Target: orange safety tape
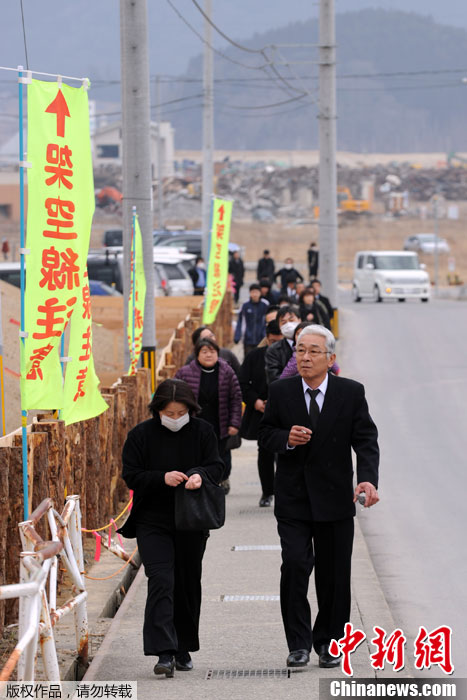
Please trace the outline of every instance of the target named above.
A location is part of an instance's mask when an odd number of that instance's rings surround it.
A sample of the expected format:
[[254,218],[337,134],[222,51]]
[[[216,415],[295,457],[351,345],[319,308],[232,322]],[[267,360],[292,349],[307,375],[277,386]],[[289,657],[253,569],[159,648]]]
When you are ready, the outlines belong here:
[[84,571],[84,574],[85,578],[98,581],[102,581],[110,579],[120,572],[121,571],[130,563],[138,548],[139,547],[135,547],[135,548],[127,561],[116,571],[112,574],[108,576],[104,577],[94,577],[87,575]]
[[[103,531],[109,527],[112,527],[112,521],[100,528],[94,528],[90,529],[82,528],[81,529],[82,532],[91,533]],[[116,522],[117,521],[122,517],[131,505],[133,500],[132,496],[128,503],[123,510],[116,518],[112,519],[112,520]]]

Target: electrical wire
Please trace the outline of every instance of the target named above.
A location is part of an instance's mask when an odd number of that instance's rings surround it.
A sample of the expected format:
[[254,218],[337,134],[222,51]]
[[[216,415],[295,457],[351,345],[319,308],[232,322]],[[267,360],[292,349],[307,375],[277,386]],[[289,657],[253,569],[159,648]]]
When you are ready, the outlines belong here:
[[26,69],[29,70],[28,54],[27,49],[26,33],[25,28],[24,12],[23,5],[23,0],[20,0],[21,11],[22,21],[23,36],[25,53],[26,65]]
[[173,3],[172,0],[165,0],[177,15],[194,34],[215,53],[223,58],[228,61],[234,64],[250,70],[261,70],[269,64],[265,64],[264,66],[252,66],[236,60],[228,56],[222,52],[216,49],[210,44],[204,38],[188,21],[179,11]]
[[279,106],[300,100],[304,98],[304,95],[299,95],[286,100],[266,105],[257,105],[249,106],[241,105],[243,106],[231,105],[224,105],[233,110],[260,110],[274,107]]
[[228,42],[235,47],[246,52],[253,53],[257,53],[262,54],[264,49],[253,49],[239,44],[233,40],[227,35],[218,27],[215,24],[210,18],[204,11],[198,3],[197,0],[192,0],[193,3],[198,10],[209,24],[214,28],[217,33],[221,36]]
[[[258,66],[252,67],[232,59],[224,53],[220,52],[207,42],[204,38],[186,19],[173,4],[172,0],[167,0],[167,2],[172,8],[183,22],[197,35],[199,39],[216,53],[231,62],[250,69],[266,71],[268,67],[280,81],[290,90],[296,92],[300,92],[282,76],[266,53],[266,47],[259,49],[251,50],[238,44],[236,44],[215,25],[210,20],[210,23],[222,36],[242,50],[262,55],[266,62],[263,66]],[[200,9],[203,15],[208,19],[205,14],[197,4],[198,9]]]

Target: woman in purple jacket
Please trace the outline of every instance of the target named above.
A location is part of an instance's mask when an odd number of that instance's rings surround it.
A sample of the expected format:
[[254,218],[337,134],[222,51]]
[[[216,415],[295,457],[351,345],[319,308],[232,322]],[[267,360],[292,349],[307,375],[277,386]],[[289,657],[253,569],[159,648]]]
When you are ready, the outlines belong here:
[[[242,410],[242,396],[240,386],[235,373],[226,361],[219,358],[219,347],[215,342],[207,338],[202,338],[195,345],[195,359],[188,364],[178,370],[175,376],[187,382],[193,391],[201,410],[199,417],[210,423],[214,429],[219,442],[219,453],[225,464],[227,455],[226,443],[229,437],[237,435],[241,424]],[[229,479],[231,466],[228,459],[221,484],[227,494],[230,488]]]

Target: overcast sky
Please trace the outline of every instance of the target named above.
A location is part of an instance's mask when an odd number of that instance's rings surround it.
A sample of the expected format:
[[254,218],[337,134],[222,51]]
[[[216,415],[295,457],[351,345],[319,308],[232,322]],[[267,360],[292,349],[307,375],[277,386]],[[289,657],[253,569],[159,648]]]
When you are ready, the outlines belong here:
[[[120,77],[119,38],[119,0],[23,0],[27,45],[30,68],[41,71],[109,79]],[[293,22],[306,20],[317,14],[319,4],[317,0],[213,0],[213,18],[229,36],[246,39],[258,33]],[[178,17],[167,0],[148,0],[151,73],[176,74],[184,72],[190,59],[201,51],[202,45],[199,39]],[[336,12],[343,12],[370,7],[410,11],[432,15],[438,22],[467,28],[467,0],[446,0],[441,3],[437,0],[335,0]],[[26,63],[19,0],[2,0],[0,34],[0,65],[11,67]],[[194,28],[202,32],[203,20],[191,0],[169,0]],[[217,47],[225,46],[225,41],[215,34],[214,42]]]

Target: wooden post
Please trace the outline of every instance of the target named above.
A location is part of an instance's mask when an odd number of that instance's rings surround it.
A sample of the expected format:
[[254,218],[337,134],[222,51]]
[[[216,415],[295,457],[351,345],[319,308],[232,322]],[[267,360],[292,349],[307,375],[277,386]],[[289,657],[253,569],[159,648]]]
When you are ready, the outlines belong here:
[[45,421],[32,424],[32,432],[39,432],[48,434],[48,443],[47,472],[49,487],[49,495],[53,500],[55,509],[60,512],[64,505],[65,499],[65,425],[63,421]]
[[66,473],[68,474],[67,491],[68,495],[76,494],[80,496],[80,508],[84,518],[86,511],[87,482],[86,477],[86,453],[84,423],[78,422],[67,426],[66,431],[65,451]]
[[[8,520],[6,540],[8,544],[6,551],[5,562],[5,578],[7,584],[17,583],[19,580],[19,557],[21,550],[21,543],[19,535],[18,525],[23,519],[23,496],[22,473],[22,447],[5,448],[9,453],[9,458],[8,462],[9,466],[8,513]],[[5,613],[5,624],[10,624],[17,621],[19,605],[17,599],[6,600]]]
[[[6,568],[7,540],[8,521],[9,509],[9,471],[10,451],[10,447],[2,447],[0,450],[0,574],[2,583],[6,580],[5,572]],[[0,601],[0,638],[2,638],[5,618],[5,601]]]
[[86,511],[84,528],[90,529],[99,527],[106,523],[100,522],[99,499],[101,484],[99,468],[100,464],[99,455],[99,422],[98,417],[83,421],[84,425],[86,460]]
[[127,375],[122,377],[122,385],[126,388],[128,393],[127,408],[127,420],[128,429],[132,428],[138,423],[137,406],[136,375],[129,376]]

